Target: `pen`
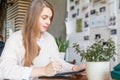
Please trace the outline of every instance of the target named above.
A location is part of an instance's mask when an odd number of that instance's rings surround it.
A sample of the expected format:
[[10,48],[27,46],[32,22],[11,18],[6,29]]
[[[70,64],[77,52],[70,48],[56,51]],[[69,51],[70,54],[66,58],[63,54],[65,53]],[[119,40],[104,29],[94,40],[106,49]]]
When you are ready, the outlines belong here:
[[49,56],[49,61],[52,62],[54,62],[54,59],[50,57]]

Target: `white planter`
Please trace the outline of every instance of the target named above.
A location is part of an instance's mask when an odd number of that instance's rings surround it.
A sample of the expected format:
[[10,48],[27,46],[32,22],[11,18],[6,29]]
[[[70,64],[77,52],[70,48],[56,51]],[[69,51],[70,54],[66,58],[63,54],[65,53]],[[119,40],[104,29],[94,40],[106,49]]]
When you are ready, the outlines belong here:
[[110,67],[110,63],[108,62],[87,62],[86,68],[86,72],[88,80],[109,80]]
[[65,56],[65,52],[60,52],[60,58],[64,60]]

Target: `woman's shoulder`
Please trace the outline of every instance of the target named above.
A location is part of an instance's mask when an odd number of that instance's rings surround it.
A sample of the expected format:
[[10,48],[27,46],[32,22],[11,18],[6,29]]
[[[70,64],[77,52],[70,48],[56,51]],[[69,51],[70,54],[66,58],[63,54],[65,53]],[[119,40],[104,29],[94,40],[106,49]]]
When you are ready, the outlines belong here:
[[22,38],[22,31],[20,30],[18,31],[17,31],[11,34],[8,39],[18,39]]
[[45,38],[54,38],[53,35],[48,32],[44,32],[43,35]]

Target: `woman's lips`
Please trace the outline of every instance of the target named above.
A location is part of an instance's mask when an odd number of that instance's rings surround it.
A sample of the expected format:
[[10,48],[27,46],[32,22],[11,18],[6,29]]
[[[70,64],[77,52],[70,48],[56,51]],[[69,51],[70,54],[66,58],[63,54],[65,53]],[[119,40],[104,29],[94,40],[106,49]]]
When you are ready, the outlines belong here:
[[48,29],[48,26],[42,26],[46,29]]

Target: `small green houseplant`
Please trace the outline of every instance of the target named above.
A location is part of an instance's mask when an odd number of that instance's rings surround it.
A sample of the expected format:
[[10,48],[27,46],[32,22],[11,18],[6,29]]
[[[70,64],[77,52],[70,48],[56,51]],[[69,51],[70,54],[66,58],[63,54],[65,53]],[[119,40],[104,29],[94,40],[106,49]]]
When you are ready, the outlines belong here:
[[96,40],[96,42],[91,45],[85,52],[85,50],[81,50],[79,46],[79,44],[75,43],[73,44],[73,48],[75,48],[75,52],[80,54],[81,58],[81,60],[85,59],[86,61],[93,62],[91,61],[97,62],[101,62],[102,60],[102,62],[106,61],[110,61],[110,59],[116,60],[115,59],[114,55],[116,54],[115,49],[115,45],[114,41],[113,41],[110,39],[109,39],[105,42],[106,41],[102,39],[100,40]]
[[63,39],[60,37],[59,38],[55,38],[56,40],[57,45],[59,50],[60,56],[60,58],[65,59],[65,55],[66,51],[69,46],[69,40]]
[[86,72],[88,80],[97,80],[95,79],[100,80],[110,80],[109,77],[110,79],[109,75],[111,74],[109,74],[110,70],[109,72],[110,66],[110,61],[111,59],[115,60],[115,56],[116,54],[115,49],[115,45],[114,41],[113,41],[110,39],[109,39],[106,41],[102,39],[100,40],[98,40],[94,43],[86,50],[81,50],[79,46],[79,44],[75,43],[73,44],[73,48],[75,48],[76,53],[79,53],[81,57],[81,60],[85,59],[86,61]]
[[66,52],[67,49],[69,45],[69,40],[63,39],[60,37],[59,38],[55,38],[56,40],[57,45],[59,50],[59,52]]

